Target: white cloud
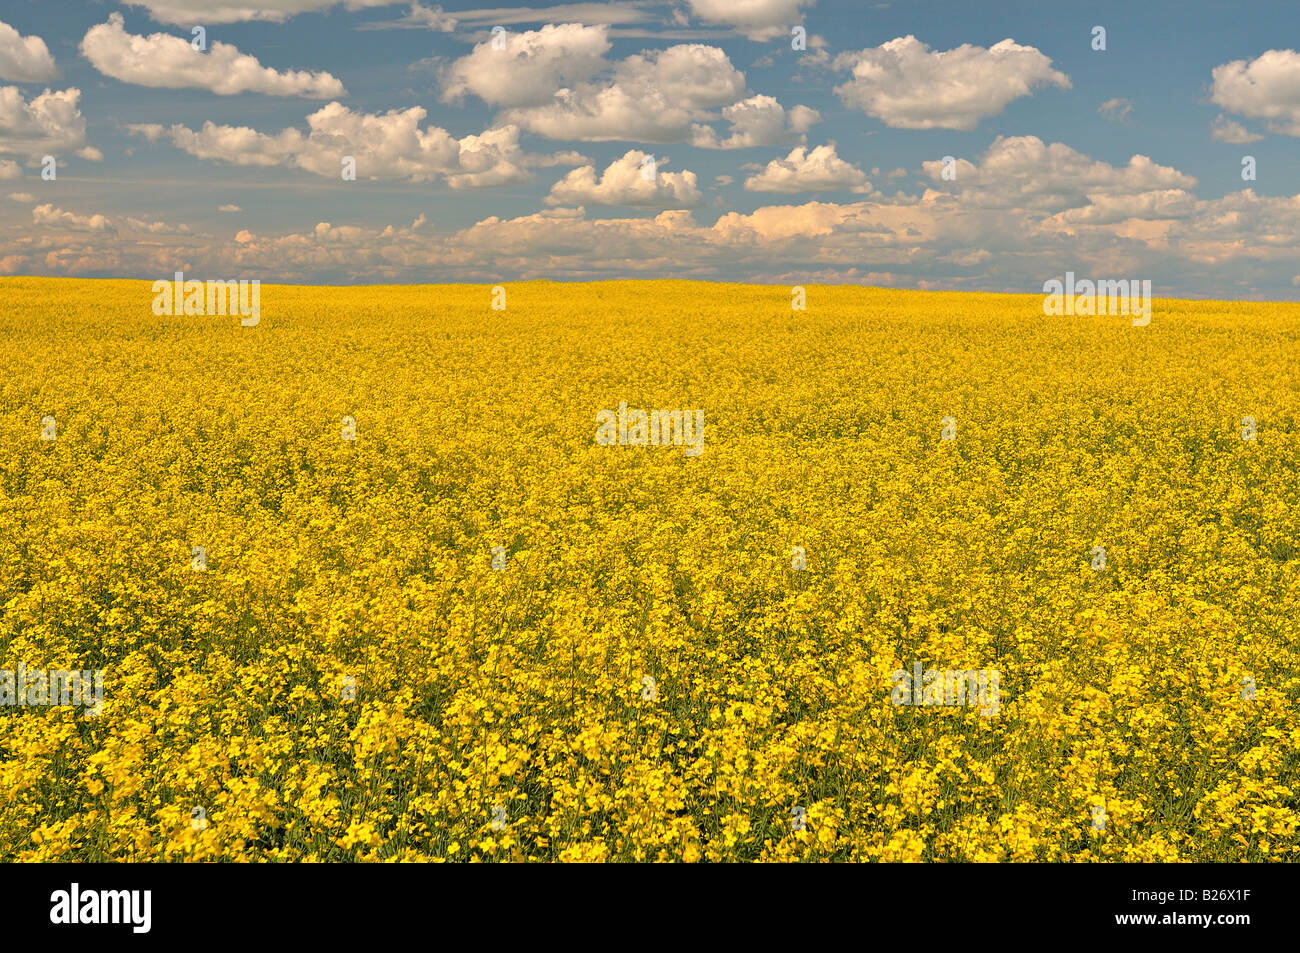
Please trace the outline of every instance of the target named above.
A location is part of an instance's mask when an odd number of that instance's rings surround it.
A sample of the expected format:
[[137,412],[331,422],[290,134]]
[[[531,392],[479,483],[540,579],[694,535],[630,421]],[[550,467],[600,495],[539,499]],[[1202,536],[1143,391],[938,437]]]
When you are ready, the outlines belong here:
[[57,78],[58,72],[54,61],[43,39],[37,36],[22,37],[11,25],[0,21],[0,79],[18,82],[46,82]]
[[350,10],[355,10],[392,5],[392,0],[256,0],[252,3],[247,0],[125,0],[129,5],[147,8],[151,17],[158,22],[187,26],[196,24],[227,23],[257,20],[261,21],[282,22],[298,14],[321,11],[341,5]]
[[16,192],[12,193],[9,193],[8,198],[13,201],[27,204],[35,203],[35,197],[29,193],[21,192]]
[[166,234],[181,235],[189,234],[191,230],[187,225],[174,225],[164,222],[143,220],[133,217],[126,217],[118,220],[127,229],[152,235]]
[[[417,2],[412,4],[407,15],[398,20],[363,24],[356,28],[363,30],[422,29],[449,32],[458,28],[462,31],[498,25],[577,23],[592,26],[602,24],[618,27],[624,25],[650,23],[659,19],[650,0],[609,0],[609,2],[585,2],[563,3],[540,7],[501,7],[460,10],[448,15],[440,6],[426,7]],[[633,36],[634,30],[619,31],[620,36]]]
[[803,22],[803,8],[814,6],[815,0],[688,0],[692,13],[700,19],[710,23],[726,24],[753,40],[766,40],[778,35],[788,35],[792,26]]
[[683,44],[631,56],[617,64],[609,81],[589,82],[558,90],[549,104],[505,110],[500,119],[549,138],[589,141],[625,140],[660,143],[687,141],[698,135],[692,128],[693,124],[716,118],[712,110],[735,103],[745,94],[745,79],[721,49],[699,44]]
[[[1157,287],[1187,295],[1296,297],[1294,249],[1300,245],[1300,197],[1259,196],[1247,189],[1208,201],[1195,198],[1192,177],[1139,156],[1112,166],[1062,145],[1021,137],[996,141],[978,160],[958,162],[958,182],[940,181],[938,163],[926,164],[934,186],[919,196],[863,192],[851,203],[812,201],[723,214],[710,224],[701,213],[678,207],[650,216],[588,218],[586,207],[603,200],[637,200],[627,174],[639,173],[640,157],[635,151],[598,175],[595,165],[555,192],[555,202],[584,202],[507,219],[490,216],[467,228],[440,231],[422,213],[410,225],[366,226],[328,220],[262,236],[247,228],[203,235],[141,217],[100,216],[46,205],[25,227],[0,232],[0,272],[29,274],[168,274],[200,259],[216,274],[254,273],[268,281],[495,281],[534,278],[686,277],[783,283],[884,281],[902,287],[1039,291],[1044,280],[1071,268],[1078,274],[1152,277]],[[146,127],[139,132],[161,139],[173,134],[163,127]],[[799,169],[812,154],[807,148],[793,158],[786,161]]]
[[407,15],[396,21],[362,25],[359,29],[422,29],[446,33],[455,30],[459,22],[458,17],[445,13],[440,4],[429,8],[417,2],[411,4]]
[[80,90],[73,87],[56,93],[48,90],[28,101],[17,87],[0,87],[0,153],[19,155],[37,161],[44,155],[81,149],[85,142],[85,119],[78,109]]
[[587,165],[574,169],[553,186],[545,201],[549,205],[598,205],[652,208],[687,208],[699,205],[702,200],[695,173],[688,171],[677,173],[657,170],[643,164],[643,160],[655,158],[637,150],[632,150],[608,166],[597,181],[594,165]]
[[1087,205],[1066,210],[1046,221],[1049,226],[1069,226],[1081,224],[1116,224],[1135,219],[1160,220],[1186,218],[1195,212],[1197,205],[1194,195],[1182,189],[1156,189],[1138,193],[1126,194],[1097,193],[1090,196]]
[[1263,135],[1250,132],[1242,124],[1228,118],[1221,114],[1211,124],[1211,137],[1215,140],[1231,144],[1246,144],[1264,139]]
[[220,95],[254,92],[278,96],[296,96],[325,99],[347,95],[343,83],[327,72],[294,71],[280,72],[264,66],[253,56],[241,53],[235,46],[219,41],[213,41],[209,52],[196,51],[187,39],[162,33],[140,36],[125,32],[122,14],[111,13],[107,22],[90,28],[81,42],[81,52],[101,73],[127,83],[152,87],[205,89]]
[[[787,110],[771,96],[746,94],[745,78],[722,49],[702,44],[680,44],[660,50],[646,51],[616,62],[607,61],[611,32],[605,25],[587,26],[570,23],[505,36],[505,49],[494,50],[490,39],[475,46],[472,52],[442,68],[443,100],[456,101],[470,94],[491,105],[504,107],[499,120],[548,138],[590,141],[688,142],[705,149],[732,149],[802,142],[809,127],[821,119],[817,111],[803,105]],[[710,124],[723,121],[731,124],[724,138]]]
[[1169,222],[1080,222],[1067,225],[1026,210],[969,209],[942,196],[884,199],[883,195],[850,204],[821,202],[763,207],[746,214],[728,213],[711,225],[699,223],[688,209],[665,211],[652,217],[589,219],[582,208],[558,208],[510,219],[491,217],[450,233],[428,228],[424,214],[407,226],[366,227],[324,222],[296,232],[260,236],[245,228],[234,236],[173,235],[165,239],[144,233],[88,231],[93,215],[61,220],[60,210],[50,210],[51,225],[0,236],[0,268],[12,273],[126,273],[166,275],[199,257],[220,273],[255,271],[267,281],[338,280],[498,281],[504,278],[719,277],[776,284],[806,281],[887,283],[903,287],[1040,291],[1043,281],[1070,266],[1078,273],[1154,276],[1158,288],[1174,282],[1189,295],[1266,290],[1269,297],[1293,295],[1294,248],[1300,240],[1300,198],[1260,197],[1247,190],[1212,201],[1197,201],[1191,215]]
[[966,44],[948,51],[931,51],[928,46],[910,35],[858,52],[842,54],[834,59],[835,69],[851,69],[852,78],[834,90],[848,107],[858,108],[893,128],[973,130],[982,119],[1000,114],[1011,101],[1031,94],[1034,88],[1046,85],[1070,88],[1070,81],[1064,74],[1051,68],[1052,60],[1032,46],[1021,46],[1008,38],[987,49]]
[[232,204],[223,204],[218,207],[218,212],[231,213],[237,213],[243,211],[240,206]]
[[1115,122],[1125,122],[1131,113],[1133,105],[1129,100],[1122,98],[1113,98],[1102,103],[1098,108],[1098,113],[1108,120]]
[[173,145],[201,159],[212,159],[245,166],[282,166],[299,168],[327,178],[340,178],[344,155],[355,158],[357,179],[367,180],[402,179],[413,182],[430,182],[441,176],[452,188],[469,188],[522,182],[532,178],[529,168],[586,161],[572,151],[549,156],[524,153],[518,144],[519,128],[510,125],[457,139],[438,126],[420,127],[427,113],[421,106],[375,114],[355,112],[334,101],[307,117],[308,134],[290,126],[271,136],[249,128],[206,123],[197,131],[177,123],[168,128],[155,124],[129,125],[129,130],[153,142],[167,136]]
[[680,44],[664,49],[630,56],[620,64],[614,79],[628,86],[652,86],[670,100],[679,101],[688,108],[711,108],[733,103],[743,94],[745,87],[744,75],[733,66],[723,50],[702,44]]
[[1198,180],[1171,167],[1158,165],[1145,156],[1133,155],[1126,166],[1115,166],[1093,159],[1061,143],[1046,144],[1034,136],[999,137],[991,144],[978,165],[961,158],[955,162],[955,181],[943,180],[943,164],[937,160],[924,162],[922,167],[937,187],[958,194],[964,206],[987,208],[1016,208],[1054,212],[1096,204],[1100,197],[1122,197],[1131,199],[1146,193],[1193,189]]
[[48,203],[35,206],[32,215],[32,222],[34,226],[52,230],[115,235],[121,232],[138,233],[144,235],[188,235],[191,231],[187,225],[174,225],[158,221],[149,221],[129,216],[113,217],[101,214],[83,215],[63,210]]
[[1238,60],[1215,67],[1212,72],[1212,101],[1227,111],[1248,118],[1267,120],[1270,131],[1300,137],[1300,54],[1293,50],[1268,50],[1252,61]]
[[22,178],[22,171],[18,163],[8,160],[0,160],[0,181],[5,180],[14,180]]
[[796,106],[787,112],[775,98],[765,95],[757,95],[722,108],[722,117],[730,123],[730,135],[722,140],[716,131],[708,125],[698,124],[694,126],[692,145],[703,148],[718,149],[733,149],[787,144],[793,141],[803,141],[809,128],[820,120],[820,114],[815,110],[802,105]]
[[470,93],[490,104],[509,106],[541,105],[551,100],[559,89],[568,84],[588,79],[608,66],[603,56],[611,48],[606,27],[602,25],[589,27],[572,23],[560,25],[546,25],[541,30],[507,34],[505,50],[494,49],[490,40],[477,45],[471,53],[454,61],[442,74],[443,101],[455,101]]
[[787,193],[845,190],[860,193],[870,193],[871,186],[864,172],[837,156],[834,142],[808,150],[802,146],[794,148],[786,158],[772,160],[762,172],[746,179],[744,187],[747,191]]
[[[1259,196],[1249,189],[1226,194],[1220,199],[1197,202],[1196,214],[1183,221],[1173,223],[1168,235],[1169,250],[1196,265],[1221,266],[1239,272],[1238,263],[1251,261],[1293,273],[1296,247],[1300,246],[1300,194],[1290,197]],[[1204,280],[1204,272],[1192,272],[1192,280]]]
[[114,230],[107,217],[101,214],[86,216],[64,211],[48,203],[36,206],[33,210],[32,220],[34,225],[78,231],[109,232]]
[[126,127],[130,133],[141,136],[151,143],[157,142],[167,135],[167,127],[161,124],[155,123],[138,123],[136,124],[128,124]]

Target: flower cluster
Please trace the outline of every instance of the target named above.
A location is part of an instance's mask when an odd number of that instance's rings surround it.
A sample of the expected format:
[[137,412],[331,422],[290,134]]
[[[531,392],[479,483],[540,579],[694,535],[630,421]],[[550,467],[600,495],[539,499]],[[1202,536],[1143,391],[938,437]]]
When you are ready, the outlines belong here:
[[[1161,302],[1158,321],[1136,330],[1126,318],[1043,318],[1040,297],[809,286],[807,311],[792,313],[787,288],[672,282],[509,286],[509,310],[492,311],[485,287],[263,288],[261,323],[151,314],[149,283],[6,278],[0,287],[0,669],[104,671],[101,708],[0,705],[0,860],[378,861],[1097,860],[1295,860],[1300,858],[1300,379],[1294,374],[1300,305]],[[707,453],[597,443],[597,414],[624,401],[634,408],[699,408],[708,418]],[[997,673],[997,708],[893,703],[891,673],[916,668]]]

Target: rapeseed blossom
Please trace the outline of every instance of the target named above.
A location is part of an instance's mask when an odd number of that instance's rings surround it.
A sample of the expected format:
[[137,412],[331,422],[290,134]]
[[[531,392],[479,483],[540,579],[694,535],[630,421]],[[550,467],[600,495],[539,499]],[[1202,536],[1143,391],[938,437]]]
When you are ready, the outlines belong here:
[[[104,672],[103,709],[0,706],[0,860],[256,861],[1212,861],[1296,860],[1300,755],[1300,378],[1294,373],[1300,305],[1160,301],[1143,329],[1122,318],[1043,315],[1040,297],[808,286],[806,311],[791,312],[789,288],[670,282],[510,285],[508,310],[492,311],[487,287],[261,287],[261,321],[152,314],[148,281],[1,280],[0,667]],[[619,407],[697,409],[708,428],[697,455],[675,446],[600,444],[598,414]],[[894,704],[890,673],[917,667],[997,674],[997,706]]]

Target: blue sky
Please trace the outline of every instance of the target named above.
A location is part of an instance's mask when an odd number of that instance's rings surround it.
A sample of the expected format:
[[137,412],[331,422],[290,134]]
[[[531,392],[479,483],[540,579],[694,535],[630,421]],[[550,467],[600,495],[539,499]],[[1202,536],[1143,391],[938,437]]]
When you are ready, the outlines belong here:
[[[355,0],[142,0],[10,5],[0,19],[0,273],[160,278],[179,268],[197,276],[336,283],[683,277],[780,283],[845,282],[909,287],[1034,292],[1060,274],[1151,278],[1158,294],[1190,297],[1300,299],[1300,9],[1292,2],[843,2],[839,0],[687,0],[493,8]],[[356,158],[356,181],[342,179],[341,156]],[[807,50],[791,49],[794,25],[807,31]],[[193,25],[205,27],[206,49],[189,46]],[[55,155],[57,178],[41,178],[44,156]],[[1093,26],[1106,28],[1106,50],[1093,50]],[[1242,180],[1242,157],[1254,157],[1257,178]]]

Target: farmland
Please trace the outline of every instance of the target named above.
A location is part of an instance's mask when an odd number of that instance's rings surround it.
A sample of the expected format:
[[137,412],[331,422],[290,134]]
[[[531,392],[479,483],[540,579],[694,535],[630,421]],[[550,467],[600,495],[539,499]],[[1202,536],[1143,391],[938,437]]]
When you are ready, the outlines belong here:
[[[745,860],[1262,861],[1300,858],[1300,305],[1157,300],[1146,328],[1121,317],[1043,316],[1042,297],[809,285],[806,311],[792,310],[790,287],[680,282],[508,283],[501,311],[489,286],[261,287],[261,322],[245,328],[236,316],[155,315],[149,282],[3,278],[0,290],[0,669],[102,671],[101,710],[18,701],[0,707],[0,860],[729,861]],[[598,416],[621,406],[695,411],[703,427],[700,450],[598,438]],[[897,703],[894,673],[928,669],[996,673],[997,705]]]

